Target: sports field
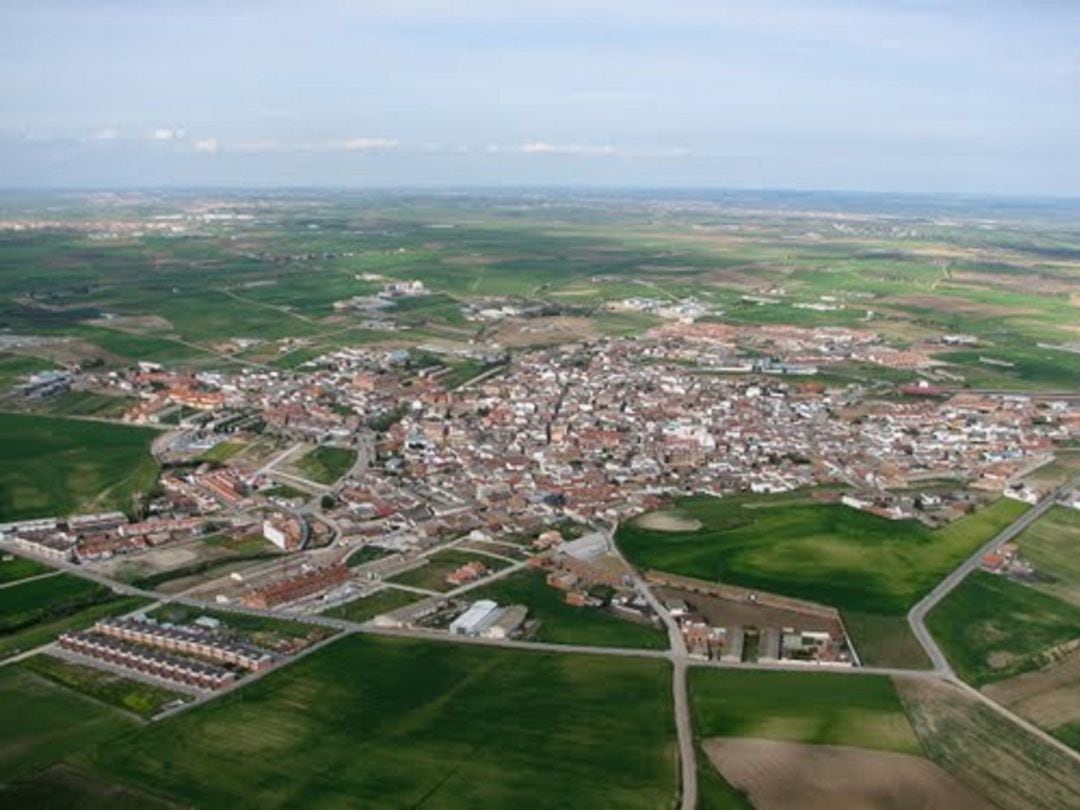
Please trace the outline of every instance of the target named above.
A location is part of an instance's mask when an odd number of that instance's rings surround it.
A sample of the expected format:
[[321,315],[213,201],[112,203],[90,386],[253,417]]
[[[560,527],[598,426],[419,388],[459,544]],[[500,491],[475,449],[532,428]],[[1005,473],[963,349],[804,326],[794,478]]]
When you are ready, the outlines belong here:
[[1048,666],[1063,658],[1080,644],[1080,608],[1032,588],[983,571],[974,571],[928,615],[927,626],[941,645],[953,667],[963,679],[977,686]]
[[931,530],[914,520],[892,521],[838,504],[810,504],[802,494],[717,499],[703,496],[680,499],[678,511],[702,524],[700,530],[681,532],[648,530],[633,522],[622,525],[617,534],[618,543],[632,563],[642,569],[651,568],[798,597],[852,611],[898,616],[980,545],[1018,517],[1028,507],[1015,501],[1002,499],[940,529]]
[[[107,780],[117,780],[187,804],[206,807],[352,807],[499,808],[520,804],[540,808],[669,808],[674,801],[677,778],[669,667],[662,662],[483,649],[408,640],[349,637],[222,699],[80,755],[76,760]],[[243,789],[237,789],[236,774],[243,774]]]
[[602,608],[586,608],[567,605],[564,600],[564,593],[547,585],[543,572],[527,569],[510,575],[469,593],[471,598],[489,598],[502,605],[522,604],[528,607],[528,619],[540,622],[539,628],[532,639],[547,642],[594,646],[635,647],[662,649],[668,646],[667,635],[662,629],[624,619]]
[[133,496],[150,490],[157,473],[157,465],[148,450],[156,431],[139,428],[88,421],[0,412],[0,522],[89,511],[131,508]]

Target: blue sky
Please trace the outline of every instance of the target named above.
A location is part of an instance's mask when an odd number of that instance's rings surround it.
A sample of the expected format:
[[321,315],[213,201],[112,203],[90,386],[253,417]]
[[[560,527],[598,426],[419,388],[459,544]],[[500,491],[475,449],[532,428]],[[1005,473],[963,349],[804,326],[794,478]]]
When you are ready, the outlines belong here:
[[456,0],[177,1],[151,0],[38,0],[0,4],[0,186],[418,186],[553,185],[796,188],[1080,195],[1080,2],[1041,0],[776,0],[639,2],[635,0]]

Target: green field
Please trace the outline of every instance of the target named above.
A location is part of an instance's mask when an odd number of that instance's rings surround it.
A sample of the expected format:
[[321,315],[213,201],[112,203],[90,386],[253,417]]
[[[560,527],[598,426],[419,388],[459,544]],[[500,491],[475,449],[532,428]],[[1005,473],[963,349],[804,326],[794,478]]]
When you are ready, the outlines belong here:
[[0,725],[3,729],[4,744],[0,746],[0,785],[29,777],[77,751],[91,747],[137,726],[137,721],[100,703],[40,677],[29,670],[18,666],[0,667]]
[[[538,808],[655,808],[672,806],[676,791],[677,769],[668,666],[661,662],[467,648],[455,645],[353,636],[212,703],[84,753],[76,759],[100,776],[197,806],[268,807],[506,807],[516,803]],[[243,790],[237,790],[237,773],[243,774]]]
[[325,615],[355,622],[365,622],[381,614],[389,612],[413,603],[423,598],[417,594],[390,588],[385,588],[369,596],[356,599],[323,612]]
[[862,665],[914,669],[930,669],[931,661],[912,631],[906,616],[865,613],[845,610],[842,614],[844,624]]
[[60,685],[100,701],[144,717],[151,717],[161,711],[165,706],[178,700],[189,700],[188,696],[160,687],[121,676],[108,671],[73,663],[49,655],[39,654],[20,662],[18,666]]
[[1044,667],[1063,657],[1069,644],[1080,639],[1080,608],[1001,576],[975,570],[929,614],[927,624],[959,675],[971,684],[978,686]]
[[12,555],[0,553],[0,584],[10,583],[30,577],[42,575],[54,570],[45,565],[32,560]]
[[248,446],[247,442],[241,441],[225,441],[218,444],[201,454],[196,461],[203,462],[223,463],[244,449]]
[[1080,607],[1080,511],[1062,506],[1055,506],[1022,533],[1018,539],[1021,556],[1032,563],[1039,575],[1039,580],[1034,587]]
[[0,516],[0,522],[37,517],[69,514],[81,511],[104,511],[111,508],[130,509],[134,496],[149,491],[157,475],[157,466],[148,449],[157,432],[140,428],[50,417],[0,413]]
[[623,619],[605,609],[575,607],[565,604],[564,593],[547,585],[544,572],[525,569],[469,593],[471,599],[489,598],[501,605],[522,604],[528,606],[528,620],[538,620],[541,624],[532,639],[546,642],[592,646],[637,647],[664,649],[669,645],[666,633],[661,629]]
[[303,476],[313,481],[329,485],[334,483],[351,468],[357,457],[356,451],[350,449],[322,445],[307,453],[293,465],[298,469]]
[[451,549],[436,552],[427,557],[426,564],[391,577],[389,581],[408,586],[439,592],[454,590],[455,586],[445,581],[446,576],[464,564],[475,561],[482,563],[492,572],[508,567],[512,563],[489,556]]
[[913,754],[922,752],[891,679],[883,676],[834,673],[754,672],[695,667],[688,674],[695,735],[700,739],[722,736],[763,738],[813,744],[844,745]]
[[631,562],[643,569],[655,569],[807,599],[858,613],[899,615],[984,542],[1018,517],[1028,507],[1006,498],[937,530],[931,530],[914,520],[892,521],[838,504],[809,504],[804,496],[797,495],[715,498],[701,496],[682,499],[677,503],[680,511],[704,524],[701,529],[689,532],[667,532],[643,529],[632,522],[620,526],[616,539]]
[[0,659],[52,642],[58,634],[67,630],[85,627],[104,616],[134,610],[147,601],[136,597],[120,597],[104,586],[66,574],[39,579],[0,589]]

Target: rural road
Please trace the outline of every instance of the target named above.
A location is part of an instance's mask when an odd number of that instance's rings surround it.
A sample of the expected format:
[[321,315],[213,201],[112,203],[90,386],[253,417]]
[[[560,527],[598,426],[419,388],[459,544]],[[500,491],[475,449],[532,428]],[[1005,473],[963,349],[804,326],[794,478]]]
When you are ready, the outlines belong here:
[[986,543],[944,579],[908,612],[908,621],[916,637],[931,659],[934,670],[944,675],[953,676],[953,671],[945,655],[926,627],[925,621],[930,612],[978,566],[983,557],[1016,537],[1050,509],[1060,498],[1074,487],[1079,479],[1075,479],[1055,490],[1032,508],[1028,510],[1015,521]]

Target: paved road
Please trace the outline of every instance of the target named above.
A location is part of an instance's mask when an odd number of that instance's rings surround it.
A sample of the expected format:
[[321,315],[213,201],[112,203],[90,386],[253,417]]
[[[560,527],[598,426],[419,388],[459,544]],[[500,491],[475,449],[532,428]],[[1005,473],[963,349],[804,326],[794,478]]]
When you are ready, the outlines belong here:
[[978,566],[983,557],[1016,537],[1050,509],[1056,502],[1076,485],[1078,479],[1061,486],[1021,516],[1009,526],[982,546],[970,557],[952,572],[910,610],[907,618],[916,637],[931,659],[934,670],[944,675],[953,676],[953,671],[943,652],[927,628],[925,622],[927,615]]

